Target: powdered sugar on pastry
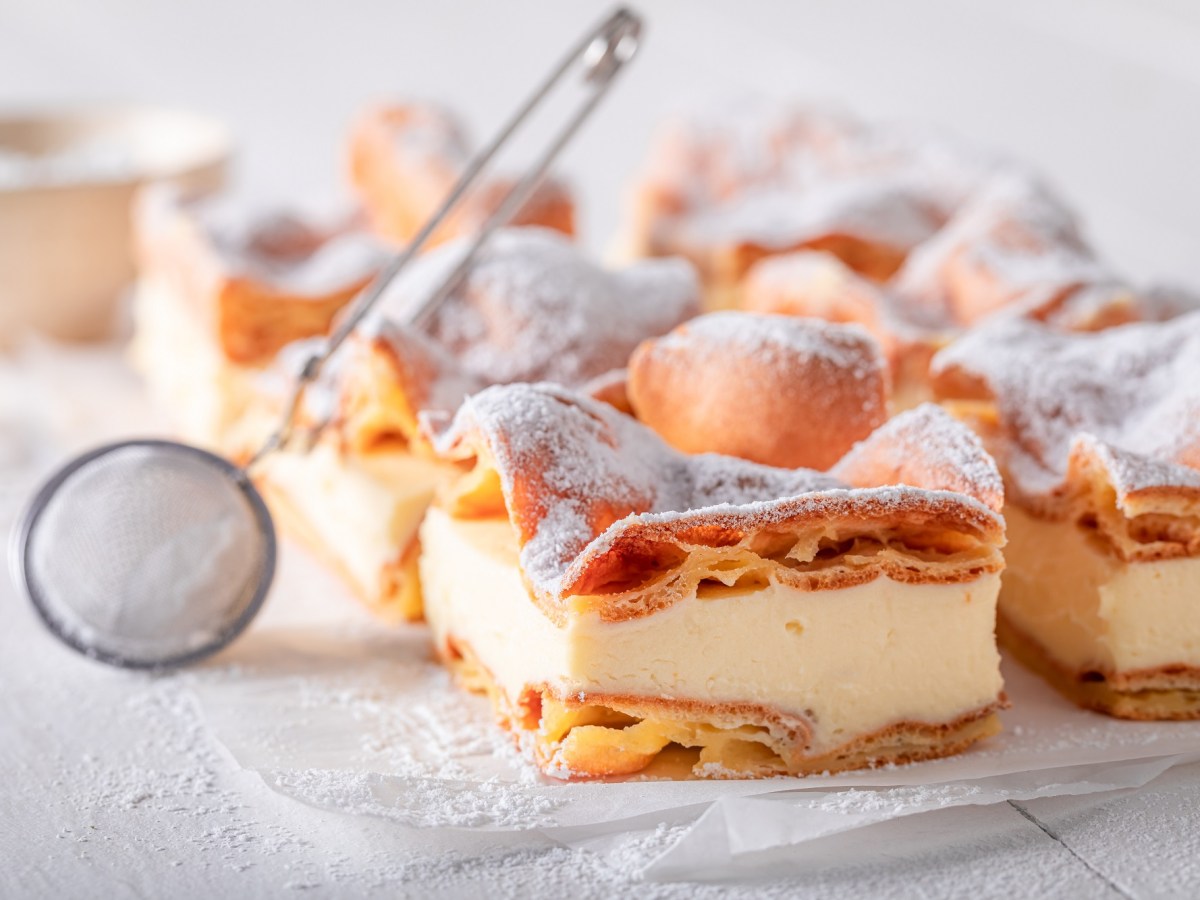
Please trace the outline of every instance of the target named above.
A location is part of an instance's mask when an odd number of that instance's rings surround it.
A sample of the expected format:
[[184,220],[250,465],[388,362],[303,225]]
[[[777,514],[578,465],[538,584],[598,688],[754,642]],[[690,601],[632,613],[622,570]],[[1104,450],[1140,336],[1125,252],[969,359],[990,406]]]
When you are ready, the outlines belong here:
[[968,334],[935,358],[934,375],[939,394],[948,397],[990,398],[995,404],[1000,436],[997,448],[1019,492],[1030,497],[1049,496],[1063,492],[1073,450],[1098,452],[1118,492],[1194,484],[1200,463],[1200,313],[1191,313],[1165,322],[1133,324],[1085,334],[1062,333],[1027,320],[1000,320]]
[[1067,289],[1111,277],[1086,244],[1072,213],[1036,180],[1023,171],[1011,169],[996,172],[978,187],[938,234],[912,254],[894,280],[893,288],[897,293],[946,310],[955,321],[968,324],[1034,291],[1045,302]]
[[887,420],[888,383],[886,364],[877,343],[860,327],[791,317],[728,312],[707,315],[687,322],[664,337],[643,342],[629,363],[628,397],[634,413],[675,447],[688,452],[719,452],[774,466],[828,468],[854,444]]
[[[484,383],[547,380],[576,385],[622,366],[642,339],[665,332],[699,311],[699,288],[693,269],[680,259],[643,261],[620,271],[608,271],[591,262],[574,244],[553,230],[529,227],[503,230],[494,235],[476,259],[463,282],[432,316],[426,334],[457,359],[464,372]],[[425,257],[389,291],[373,315],[376,330],[382,321],[401,318],[408,306],[438,286],[460,261],[466,243],[456,242]]]
[[868,240],[907,251],[931,237],[939,225],[939,218],[920,195],[902,183],[889,184],[881,180],[855,181],[817,184],[800,190],[790,191],[774,186],[753,189],[713,210],[701,211],[681,227],[680,238],[687,245],[719,247],[744,242],[771,249],[785,249],[832,234],[853,234]]
[[[365,281],[380,269],[391,253],[380,241],[355,224],[351,217],[334,215],[304,215],[283,209],[259,206],[246,200],[227,196],[188,200],[170,186],[155,186],[146,190],[138,209],[144,232],[168,234],[186,221],[210,247],[224,276],[249,279],[292,296],[319,298]],[[172,217],[185,217],[172,224]]]
[[[953,522],[958,529],[996,536],[1003,528],[995,508],[997,479],[992,469],[977,487],[970,477],[990,462],[979,448],[977,466],[969,467],[957,484],[980,492],[977,496],[947,492],[943,482],[883,487],[869,479],[881,467],[851,462],[846,471],[847,480],[805,469],[780,469],[713,454],[688,456],[672,450],[648,428],[604,405],[549,384],[492,387],[470,398],[435,445],[445,455],[494,467],[520,544],[522,569],[536,596],[551,604],[574,593],[586,593],[598,570],[662,540],[737,542],[754,533],[800,520],[833,522],[841,518],[881,521],[910,516],[926,522]],[[914,441],[914,452],[928,463],[911,465],[910,473],[945,472],[967,445],[955,438],[949,451],[942,440],[966,430],[937,410],[898,417],[895,428],[924,432],[925,441]],[[864,460],[874,457],[870,438],[858,456]]]

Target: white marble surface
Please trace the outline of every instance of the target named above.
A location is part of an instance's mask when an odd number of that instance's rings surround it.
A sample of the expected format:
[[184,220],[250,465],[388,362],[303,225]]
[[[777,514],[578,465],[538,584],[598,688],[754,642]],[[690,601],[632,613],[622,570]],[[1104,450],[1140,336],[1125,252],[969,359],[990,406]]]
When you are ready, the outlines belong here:
[[[545,837],[406,830],[386,821],[312,809],[275,793],[226,755],[200,720],[185,677],[157,679],[111,671],[76,658],[44,637],[26,606],[5,583],[0,594],[0,859],[0,896],[275,896],[301,890],[316,896],[637,896],[1010,897],[1189,897],[1200,893],[1200,767],[1173,770],[1139,791],[941,811],[875,826],[851,846],[764,855],[737,884],[663,884],[638,881],[636,871],[672,840],[671,826],[605,854],[566,848]],[[1200,134],[1200,8],[1187,0],[1011,0],[1004,2],[685,3],[641,3],[652,24],[644,58],[567,159],[585,193],[587,238],[601,248],[618,219],[620,191],[656,118],[680,104],[750,91],[827,97],[872,115],[916,117],[1036,160],[1083,210],[1095,238],[1133,277],[1200,280],[1200,180],[1191,172]],[[150,0],[0,1],[0,105],[7,107],[99,100],[138,100],[194,105],[228,118],[242,141],[240,181],[255,193],[304,198],[338,194],[338,136],[356,107],[371,98],[400,93],[442,97],[464,110],[481,131],[494,122],[571,35],[605,7],[598,3],[255,2],[154,3]],[[143,427],[145,411],[110,400],[128,376],[110,356],[86,353],[68,361],[42,356],[0,369],[0,528],[28,486],[28,460],[66,452],[72,446]],[[276,609],[257,627],[272,628]]]

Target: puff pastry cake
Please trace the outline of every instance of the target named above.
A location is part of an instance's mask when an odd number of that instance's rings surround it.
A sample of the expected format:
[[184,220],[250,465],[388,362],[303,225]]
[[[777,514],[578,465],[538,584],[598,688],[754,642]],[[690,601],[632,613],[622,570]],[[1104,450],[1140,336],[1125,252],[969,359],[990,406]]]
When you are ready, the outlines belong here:
[[134,212],[138,276],[135,294],[133,356],[159,406],[185,439],[237,457],[265,437],[279,400],[259,384],[283,347],[299,340],[326,333],[335,315],[376,273],[388,257],[385,247],[353,220],[317,221],[279,210],[259,211],[227,198],[191,200],[170,187],[150,187],[140,195]]
[[629,244],[633,254],[680,253],[694,260],[703,276],[710,305],[860,323],[880,341],[891,367],[896,407],[903,409],[930,398],[927,367],[933,354],[963,331],[1001,310],[1077,329],[1092,329],[1153,317],[1152,301],[1122,282],[1088,244],[1072,211],[1028,170],[943,137],[898,126],[870,125],[829,111],[773,106],[733,115],[676,120],[662,134],[635,189]]
[[422,420],[440,421],[452,415],[466,396],[492,384],[547,379],[578,387],[623,366],[639,341],[669,330],[698,311],[699,289],[693,269],[683,260],[650,260],[615,272],[598,267],[564,236],[552,230],[530,227],[499,230],[474,262],[465,279],[420,331],[395,324],[405,306],[439,283],[460,259],[461,245],[452,243],[425,255],[395,287],[334,360],[328,379],[313,392],[311,417],[331,420],[317,446],[274,454],[261,465],[258,482],[286,525],[335,566],[374,613],[389,619],[419,619],[423,607],[416,570],[418,524],[435,490],[457,468],[432,456],[419,428]]
[[[363,112],[352,127],[348,142],[349,178],[377,234],[401,246],[411,241],[448,195],[469,162],[472,150],[463,127],[449,111],[431,104],[405,103],[376,106]],[[509,223],[513,225],[540,225],[571,234],[574,230],[574,204],[567,186],[551,178],[543,183]],[[497,208],[513,184],[502,178],[490,180],[469,194],[462,205],[431,239],[431,245],[474,231]]]
[[903,414],[870,434],[827,472],[770,467],[718,454],[686,455],[668,447],[651,429],[606,404],[551,384],[496,386],[468,398],[435,445],[464,472],[440,497],[422,522],[420,568],[427,612],[438,652],[469,686],[489,693],[501,721],[546,774],[567,779],[630,775],[742,777],[819,772],[950,755],[997,731],[1002,685],[993,631],[1004,532],[1000,475],[972,433],[932,405]]
[[1078,704],[1122,717],[1140,719],[1200,718],[1200,419],[1200,311],[1159,323],[1129,324],[1090,334],[1063,333],[1031,320],[1000,321],[967,335],[935,359],[935,386],[959,414],[975,425],[995,455],[1006,478],[1009,545],[999,616],[1001,638],[1020,658]]

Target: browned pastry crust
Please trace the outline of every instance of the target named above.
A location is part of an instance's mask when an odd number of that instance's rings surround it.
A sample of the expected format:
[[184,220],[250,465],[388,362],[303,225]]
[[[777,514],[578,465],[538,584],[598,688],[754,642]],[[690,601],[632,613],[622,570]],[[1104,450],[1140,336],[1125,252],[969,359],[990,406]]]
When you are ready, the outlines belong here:
[[502,724],[520,741],[522,735],[532,735],[533,755],[542,770],[568,780],[601,779],[639,774],[645,777],[762,777],[815,774],[927,760],[961,753],[977,741],[1000,732],[997,711],[1008,705],[1003,695],[992,704],[945,723],[899,722],[821,754],[807,753],[812,729],[806,720],[757,703],[711,703],[678,698],[607,694],[563,695],[543,685],[527,687],[515,702],[501,689],[467,643],[450,636],[437,652],[466,688],[488,695]]
[[885,364],[875,340],[859,329],[803,319],[742,313],[718,313],[692,320],[663,337],[644,341],[629,362],[628,396],[635,414],[676,448],[688,453],[716,452],[779,467],[827,469],[886,420],[889,388]]
[[[648,260],[617,270],[602,269],[563,237],[543,229],[501,229],[478,257],[461,284],[447,298],[422,332],[392,324],[386,317],[364,328],[351,341],[337,374],[338,424],[349,445],[362,451],[386,444],[418,447],[417,418],[452,414],[464,398],[493,383],[545,380],[607,392],[605,400],[627,406],[620,373],[640,341],[666,332],[699,311],[699,289],[692,270],[680,260]],[[457,258],[457,246],[436,250],[413,268],[419,285]]]
[[1016,626],[1004,615],[1002,606],[997,623],[997,638],[1022,664],[1042,677],[1065,697],[1080,706],[1120,718],[1136,720],[1200,720],[1200,668],[1188,665],[1167,665],[1134,671],[1112,672],[1068,670],[1056,661],[1039,642]]
[[[690,594],[705,578],[729,584],[776,580],[813,590],[838,588],[880,577],[919,583],[956,583],[1000,570],[1004,526],[998,514],[1001,493],[998,473],[972,434],[930,405],[895,418],[848,454],[831,474],[770,468],[730,457],[681,455],[667,447],[648,428],[605,405],[549,385],[514,385],[486,390],[470,399],[436,443],[438,452],[473,468],[441,501],[452,515],[468,517],[507,511],[522,548],[522,570],[532,597],[551,621],[563,622],[567,603],[580,604],[610,621],[650,614]],[[911,487],[877,487],[880,475],[903,477]]]
[[1082,524],[1116,557],[1131,562],[1200,555],[1200,391],[1200,314],[1193,313],[1164,322],[1122,326],[1095,333],[1068,334],[1031,322],[997,322],[970,335],[934,359],[934,386],[939,396],[980,434],[1005,472],[1009,500],[1038,518]]
[[324,284],[312,290],[261,274],[302,265],[323,247],[354,232],[352,222],[332,229],[318,228],[294,218],[273,217],[247,223],[236,247],[228,247],[205,226],[201,201],[190,202],[171,190],[154,188],[145,192],[139,201],[135,221],[137,263],[141,276],[162,279],[183,297],[222,354],[233,364],[266,365],[286,344],[326,333],[338,311],[374,276],[375,267],[355,267],[334,285]]
[[[394,104],[374,107],[362,113],[348,136],[349,177],[378,234],[400,245],[410,242],[448,195],[470,159],[470,151],[463,129],[448,111],[428,104]],[[513,225],[542,225],[571,235],[574,231],[574,203],[566,186],[551,179],[542,185],[511,221]],[[430,246],[475,230],[499,206],[512,184],[501,178],[487,183],[473,193],[433,236]]]
[[991,176],[959,207],[938,235],[917,249],[897,276],[894,289],[928,306],[945,308],[951,321],[969,326],[1002,308],[1021,302],[1035,309],[1060,305],[1072,291],[1111,278],[1087,245],[1071,212],[1043,184],[1023,173],[1004,171]]
[[463,372],[455,359],[434,342],[417,333],[394,327],[385,327],[377,336],[354,336],[348,346],[339,377],[337,426],[349,446],[359,453],[388,446],[408,447],[418,453],[422,444],[418,432],[419,415],[424,412],[447,412],[446,404],[466,396],[484,386],[482,382]]

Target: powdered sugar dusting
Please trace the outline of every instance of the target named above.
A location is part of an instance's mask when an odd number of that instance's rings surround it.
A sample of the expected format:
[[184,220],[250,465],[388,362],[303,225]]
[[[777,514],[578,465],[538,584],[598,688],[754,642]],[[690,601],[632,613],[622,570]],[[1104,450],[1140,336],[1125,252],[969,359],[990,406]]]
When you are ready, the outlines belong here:
[[[522,543],[521,566],[534,587],[549,596],[562,596],[572,567],[582,556],[603,552],[626,530],[652,524],[684,524],[728,518],[730,527],[759,528],[802,511],[824,510],[826,515],[893,515],[915,504],[970,508],[972,515],[995,521],[995,513],[973,497],[943,491],[945,485],[850,488],[835,476],[804,469],[779,469],[714,454],[688,456],[671,449],[650,429],[610,408],[556,386],[541,384],[492,387],[469,399],[436,445],[444,454],[462,453],[461,442],[479,441],[487,447],[498,469],[512,519]],[[953,453],[942,456],[938,436],[964,427],[926,412],[898,417],[895,428],[927,431],[924,443],[914,442],[913,451],[932,461],[924,468],[946,470],[974,449],[983,460],[983,450],[968,440],[952,441]],[[968,484],[974,469],[967,466],[959,483]],[[922,466],[910,470],[920,476]]]
[[1085,334],[1061,333],[1031,321],[1003,320],[974,331],[936,357],[933,371],[947,386],[964,377],[980,381],[994,400],[1007,437],[1002,448],[1008,470],[1022,493],[1036,497],[1062,489],[1073,445],[1099,448],[1119,490],[1194,483],[1200,463],[1200,313],[1191,313],[1165,322],[1133,324]]
[[889,421],[849,451],[831,472],[853,484],[873,484],[892,481],[963,493],[998,511],[1003,505],[1003,484],[999,471],[977,436],[941,409],[931,404],[924,404]]
[[721,246],[743,242],[774,249],[784,249],[831,234],[850,234],[907,251],[929,238],[941,223],[924,199],[903,183],[891,184],[877,180],[823,183],[792,191],[772,187],[750,190],[714,209],[700,211],[681,227],[679,236],[684,245]]
[[[893,125],[869,126],[841,112],[764,102],[750,102],[677,118],[664,128],[652,151],[642,182],[644,192],[663,198],[662,217],[655,225],[663,232],[700,227],[729,240],[758,240],[769,246],[791,246],[821,227],[861,228],[881,239],[906,247],[926,238],[977,180],[996,163],[974,148],[916,128]],[[763,203],[774,207],[778,215],[748,214]]]
[[[551,230],[531,227],[504,229],[493,236],[473,264],[462,285],[434,312],[426,333],[456,357],[466,372],[488,384],[543,380],[576,385],[624,365],[637,344],[645,338],[664,333],[699,311],[699,286],[692,268],[680,260],[652,260],[638,263],[622,271],[609,272],[588,260],[567,238]],[[381,303],[376,315],[383,319],[400,317],[412,301],[437,286],[460,260],[466,244],[460,240],[420,260]]]
[[953,295],[965,288],[948,275],[947,267],[955,263],[980,269],[1013,299],[1112,278],[1085,243],[1073,214],[1045,187],[1026,172],[1015,167],[998,171],[973,192],[938,235],[914,252],[893,280],[893,289],[900,295],[962,311],[972,302]]
[[357,225],[350,216],[327,213],[304,213],[256,204],[246,199],[225,195],[215,197],[185,198],[176,188],[159,184],[147,190],[138,207],[147,233],[154,236],[170,230],[169,217],[182,214],[188,227],[197,229],[206,245],[216,254],[220,271],[224,276],[247,278],[295,297],[318,297],[342,291],[364,282],[380,270],[391,253],[379,240]]
[[[860,381],[877,375],[885,366],[879,346],[865,329],[855,324],[837,324],[811,319],[737,312],[717,312],[696,318],[656,342],[656,346],[663,349],[683,349],[697,356],[703,346],[713,352],[744,354],[758,361],[783,367],[794,367],[798,359],[822,359],[841,377]],[[696,358],[696,365],[703,365],[703,358]]]

